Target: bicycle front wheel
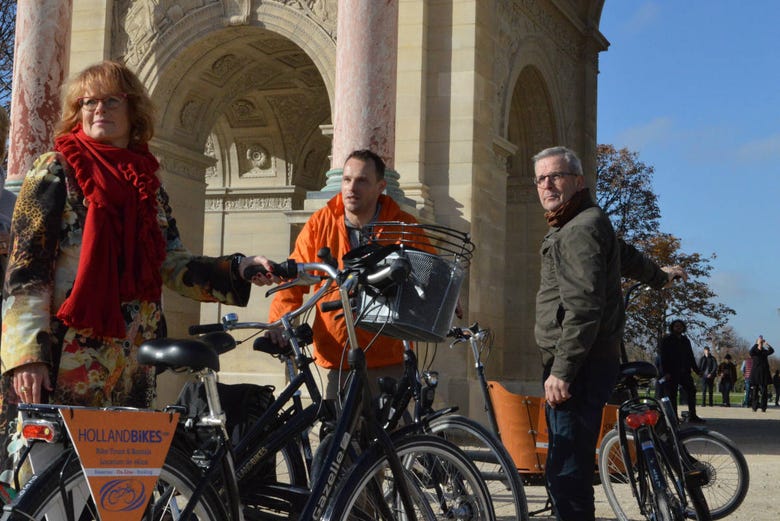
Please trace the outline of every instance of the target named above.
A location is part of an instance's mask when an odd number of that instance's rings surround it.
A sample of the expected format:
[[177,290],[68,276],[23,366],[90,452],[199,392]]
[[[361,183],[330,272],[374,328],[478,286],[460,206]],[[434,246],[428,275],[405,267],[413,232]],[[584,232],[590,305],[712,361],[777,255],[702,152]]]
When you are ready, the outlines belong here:
[[[73,452],[68,452],[28,483],[22,490],[13,505],[4,509],[2,521],[23,521],[37,520],[56,521],[77,520],[82,521],[99,520],[96,507],[91,497],[88,485],[79,461]],[[198,483],[201,474],[188,457],[172,446],[168,454],[148,507],[153,520],[171,519],[175,520],[187,504]],[[208,485],[195,506],[194,516],[189,519],[201,520],[228,519],[217,493]]]
[[432,420],[429,425],[432,433],[449,441],[459,447],[476,466],[486,483],[492,500],[496,518],[500,520],[516,520],[525,521],[529,519],[527,500],[520,475],[511,457],[502,443],[488,430],[478,422],[459,415],[444,415]]
[[[394,448],[404,468],[404,478],[409,487],[416,519],[428,521],[455,519],[459,520],[492,521],[495,517],[487,488],[477,469],[456,446],[436,436],[415,435],[402,438],[396,442]],[[397,478],[393,474],[386,455],[375,449],[363,455],[341,485],[324,518],[331,520],[402,520],[411,517],[400,497]]]

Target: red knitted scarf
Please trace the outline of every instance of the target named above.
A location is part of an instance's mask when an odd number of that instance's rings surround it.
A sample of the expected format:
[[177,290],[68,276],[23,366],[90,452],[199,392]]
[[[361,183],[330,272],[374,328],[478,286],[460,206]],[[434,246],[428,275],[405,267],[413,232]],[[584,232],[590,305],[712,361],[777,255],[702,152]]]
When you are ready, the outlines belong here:
[[70,133],[55,140],[55,149],[61,153],[74,170],[76,180],[87,201],[87,211],[78,268],[73,288],[56,315],[69,327],[92,328],[96,336],[123,338],[127,335],[125,320],[121,311],[121,303],[138,299],[156,301],[161,297],[162,280],[160,269],[166,253],[165,243],[157,219],[157,204],[156,195],[161,183],[155,174],[160,165],[145,145],[125,149],[92,140],[79,125]]

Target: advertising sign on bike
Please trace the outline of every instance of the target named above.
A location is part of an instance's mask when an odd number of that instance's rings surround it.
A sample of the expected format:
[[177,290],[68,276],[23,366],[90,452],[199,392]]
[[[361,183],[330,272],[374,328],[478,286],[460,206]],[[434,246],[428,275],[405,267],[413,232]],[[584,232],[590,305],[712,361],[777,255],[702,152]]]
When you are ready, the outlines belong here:
[[93,500],[98,509],[102,521],[122,520],[127,521],[140,520],[148,503],[166,458],[178,421],[178,414],[151,411],[62,408],[60,411],[76,449],[89,485]]

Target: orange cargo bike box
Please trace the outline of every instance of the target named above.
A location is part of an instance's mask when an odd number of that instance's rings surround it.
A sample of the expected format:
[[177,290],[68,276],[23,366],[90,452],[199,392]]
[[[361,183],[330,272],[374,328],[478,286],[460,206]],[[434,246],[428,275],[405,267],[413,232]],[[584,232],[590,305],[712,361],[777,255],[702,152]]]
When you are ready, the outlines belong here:
[[[500,383],[496,381],[488,382],[490,398],[493,404],[496,418],[502,441],[524,478],[530,478],[544,473],[549,442],[545,411],[544,397],[521,395],[510,392]],[[618,405],[604,405],[598,444],[602,443],[600,439],[616,425]]]

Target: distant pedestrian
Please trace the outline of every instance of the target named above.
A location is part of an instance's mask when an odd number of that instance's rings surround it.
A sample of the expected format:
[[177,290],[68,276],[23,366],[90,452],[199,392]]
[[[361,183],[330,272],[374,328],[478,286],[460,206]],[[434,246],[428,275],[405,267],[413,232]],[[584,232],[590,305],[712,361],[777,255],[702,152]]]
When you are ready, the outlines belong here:
[[730,354],[726,354],[722,363],[718,367],[718,373],[720,377],[719,387],[722,397],[723,406],[730,407],[730,394],[736,381],[737,376],[736,367]]
[[664,372],[663,378],[664,380],[663,393],[668,396],[676,415],[678,410],[677,399],[679,386],[685,391],[689,410],[688,421],[698,423],[705,422],[696,413],[696,388],[691,374],[691,370],[698,374],[699,370],[694,357],[690,340],[685,334],[686,326],[682,320],[677,319],[672,322],[669,327],[671,333],[662,338],[659,348],[660,362]]
[[780,370],[776,370],[773,376],[772,381],[774,387],[775,393],[775,406],[780,405],[779,401],[780,399]]
[[745,393],[743,398],[742,407],[747,407],[751,406],[750,376],[752,368],[752,359],[748,358],[742,361],[741,368],[741,373],[742,371],[745,387]]
[[754,412],[760,407],[766,413],[768,399],[767,392],[769,384],[771,380],[771,371],[769,366],[768,357],[774,353],[773,347],[760,335],[754,345],[750,350],[751,359],[753,363],[750,378],[752,401],[752,408]]
[[718,365],[717,361],[710,351],[709,347],[704,347],[704,353],[700,360],[698,365],[701,376],[702,390],[702,407],[707,406],[707,399],[709,396],[709,405],[713,407],[713,397],[715,377],[717,373]]

